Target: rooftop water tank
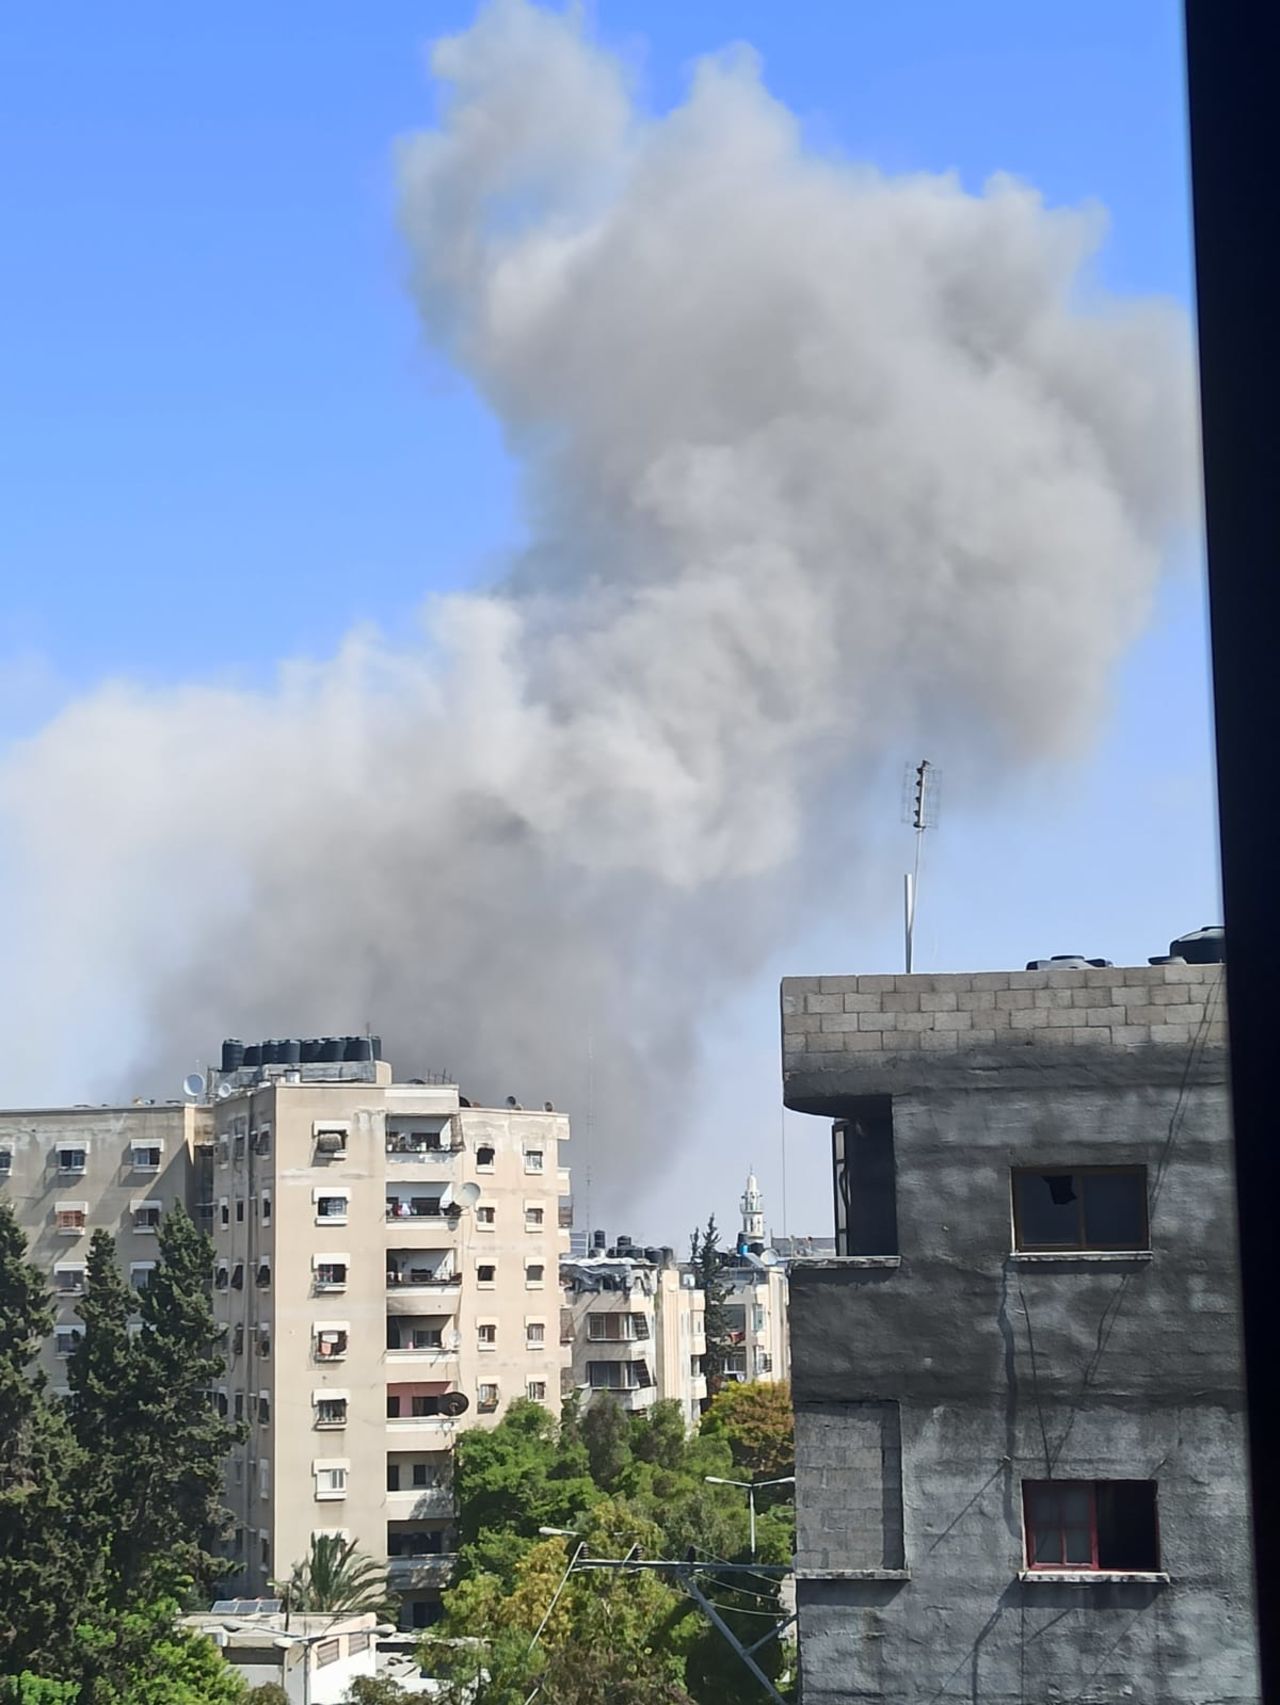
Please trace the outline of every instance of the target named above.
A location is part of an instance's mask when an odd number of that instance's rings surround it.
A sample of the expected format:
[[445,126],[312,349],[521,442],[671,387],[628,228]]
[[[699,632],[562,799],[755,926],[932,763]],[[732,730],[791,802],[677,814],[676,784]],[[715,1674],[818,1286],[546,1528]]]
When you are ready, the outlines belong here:
[[301,1063],[301,1054],[302,1044],[300,1039],[296,1038],[283,1039],[278,1044],[278,1060],[281,1065],[295,1066]]
[[302,1039],[300,1051],[300,1060],[302,1064],[314,1064],[320,1059],[322,1042],[317,1038]]
[[345,1039],[340,1037],[327,1037],[322,1040],[319,1058],[322,1063],[340,1063],[344,1058]]
[[1169,955],[1175,958],[1180,957],[1190,964],[1213,964],[1225,962],[1225,933],[1221,926],[1206,926],[1197,931],[1189,933],[1171,942],[1169,946]]
[[242,1063],[245,1068],[257,1068],[261,1062],[261,1048],[259,1043],[245,1045]]
[[350,1063],[366,1062],[372,1060],[373,1056],[370,1037],[362,1036],[351,1036],[344,1039],[344,1059]]
[[239,1039],[229,1038],[223,1040],[221,1051],[221,1072],[230,1073],[239,1070],[244,1062],[245,1046]]

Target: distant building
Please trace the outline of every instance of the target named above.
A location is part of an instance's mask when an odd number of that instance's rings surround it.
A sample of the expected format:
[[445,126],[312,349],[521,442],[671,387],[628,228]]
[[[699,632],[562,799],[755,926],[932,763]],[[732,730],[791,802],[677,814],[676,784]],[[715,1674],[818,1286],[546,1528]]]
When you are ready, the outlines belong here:
[[578,1391],[584,1409],[606,1392],[630,1412],[642,1411],[665,1399],[678,1402],[687,1425],[695,1425],[707,1394],[702,1362],[705,1349],[703,1292],[695,1288],[693,1276],[676,1262],[673,1249],[637,1249],[622,1237],[614,1247],[597,1246],[588,1257],[563,1256],[559,1265],[563,1297],[560,1332],[571,1358],[567,1388]]
[[28,1240],[29,1257],[48,1277],[56,1309],[56,1332],[42,1353],[41,1366],[54,1390],[67,1390],[66,1362],[83,1328],[75,1311],[82,1294],[90,1239],[94,1230],[103,1229],[115,1237],[120,1271],[128,1284],[140,1291],[156,1262],[157,1229],[162,1218],[177,1202],[195,1210],[196,1146],[207,1139],[212,1126],[212,1109],[176,1103],[158,1105],[138,1102],[133,1105],[0,1111],[0,1193],[9,1201]]
[[740,1381],[777,1381],[789,1378],[789,1351],[787,1318],[788,1284],[785,1264],[768,1243],[763,1197],[755,1173],[750,1172],[741,1201],[741,1224],[734,1251],[727,1256],[721,1275],[728,1288],[726,1309],[732,1344],[725,1370],[726,1377]]
[[1052,1700],[1126,1700],[1131,1705],[1254,1705],[1257,1697],[1222,966],[1165,961],[1131,969],[1100,964],[969,975],[790,978],[782,983],[784,1103],[830,1123],[837,1239],[833,1255],[791,1261],[792,1378],[796,1412],[797,1581],[802,1702],[815,1705],[871,1700],[896,1705],[958,1697],[993,1705]]

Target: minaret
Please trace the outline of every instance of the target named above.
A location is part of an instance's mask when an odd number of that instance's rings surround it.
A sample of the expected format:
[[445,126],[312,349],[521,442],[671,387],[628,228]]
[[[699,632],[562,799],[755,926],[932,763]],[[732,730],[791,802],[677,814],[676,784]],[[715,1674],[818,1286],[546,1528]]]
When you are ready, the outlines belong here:
[[742,1237],[747,1244],[762,1243],[766,1241],[765,1219],[763,1208],[763,1197],[753,1170],[748,1175],[745,1191],[740,1200],[742,1219]]

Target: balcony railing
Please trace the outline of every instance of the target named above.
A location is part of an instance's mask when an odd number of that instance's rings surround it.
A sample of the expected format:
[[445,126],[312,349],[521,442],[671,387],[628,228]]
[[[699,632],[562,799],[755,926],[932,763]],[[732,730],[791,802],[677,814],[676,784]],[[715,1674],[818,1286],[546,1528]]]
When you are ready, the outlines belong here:
[[388,1268],[386,1274],[386,1287],[388,1291],[398,1292],[409,1290],[441,1291],[460,1286],[461,1280],[460,1275],[450,1272],[443,1273],[432,1269],[406,1267],[396,1269]]
[[387,1514],[393,1520],[421,1520],[447,1518],[453,1514],[453,1497],[451,1488],[446,1482],[434,1486],[411,1488],[387,1492]]
[[388,1584],[396,1590],[410,1590],[446,1584],[451,1576],[456,1558],[453,1553],[438,1553],[429,1556],[419,1557],[393,1557],[388,1560]]

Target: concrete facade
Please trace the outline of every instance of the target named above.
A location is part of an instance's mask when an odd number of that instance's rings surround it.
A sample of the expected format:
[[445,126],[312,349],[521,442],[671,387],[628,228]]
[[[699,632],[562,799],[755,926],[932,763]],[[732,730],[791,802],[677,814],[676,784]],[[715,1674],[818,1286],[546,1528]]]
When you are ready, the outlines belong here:
[[81,1296],[90,1241],[94,1230],[106,1230],[115,1238],[121,1275],[137,1289],[156,1260],[157,1223],[176,1202],[192,1209],[196,1146],[208,1134],[210,1110],[190,1105],[137,1103],[127,1106],[0,1111],[0,1191],[10,1202],[28,1239],[29,1257],[47,1275],[56,1308],[56,1329],[39,1362],[53,1390],[66,1390],[66,1360],[81,1325],[75,1310]]
[[451,1453],[460,1429],[496,1423],[512,1397],[533,1397],[557,1412],[567,1350],[560,1345],[558,1264],[567,1239],[558,1210],[569,1180],[559,1161],[569,1121],[553,1111],[463,1107],[455,1085],[395,1084],[385,1062],[369,1062],[363,1081],[278,1071],[261,1082],[242,1072],[224,1081],[231,1093],[216,1101],[211,1181],[216,1314],[227,1329],[227,1376],[219,1401],[250,1424],[249,1438],[229,1459],[226,1494],[236,1525],[237,1589],[258,1592],[306,1556],[313,1532],[339,1532],[388,1565],[391,1585],[402,1593],[406,1626],[430,1621],[453,1562]]
[[[832,1120],[837,1256],[791,1263],[792,1376],[797,1418],[797,1564],[802,1697],[806,1705],[853,1701],[1131,1701],[1135,1705],[1242,1705],[1257,1700],[1221,966],[1163,965],[928,977],[790,978],[782,984],[784,1093],[787,1106]],[[1082,1200],[1089,1168],[1112,1182],[1126,1168],[1146,1206],[1143,1233],[1044,1248],[1012,1214],[1020,1169],[1058,1203]],[[1050,1498],[1082,1500],[1090,1538],[1063,1540],[1060,1560],[1029,1514],[1046,1481]],[[1115,1567],[1102,1513],[1124,1495],[1150,1500],[1157,1523]]]
[[629,1412],[645,1411],[659,1401],[676,1400],[688,1426],[696,1425],[707,1392],[702,1360],[705,1350],[705,1298],[674,1259],[650,1260],[639,1254],[602,1254],[562,1258],[560,1268],[563,1299],[561,1334],[570,1356],[569,1390],[576,1390],[584,1410],[606,1393]]

